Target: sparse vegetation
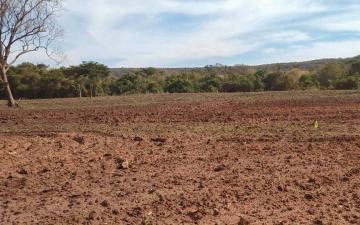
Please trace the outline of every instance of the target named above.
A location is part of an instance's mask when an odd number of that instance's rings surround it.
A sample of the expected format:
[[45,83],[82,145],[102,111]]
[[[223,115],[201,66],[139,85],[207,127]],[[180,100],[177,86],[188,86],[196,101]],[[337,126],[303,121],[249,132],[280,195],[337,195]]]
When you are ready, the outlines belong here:
[[[147,68],[136,70],[131,70],[117,78],[108,67],[102,64],[94,62],[84,62],[80,65],[55,69],[42,64],[35,65],[30,63],[24,63],[10,68],[8,77],[16,98],[34,99],[39,98],[74,97],[85,97],[152,93],[189,93],[212,92],[246,92],[269,91],[306,90],[326,89],[331,90],[354,90],[360,88],[360,59],[357,57],[350,60],[337,61],[322,65],[316,70],[309,70],[297,68],[290,69],[279,66],[274,70],[262,70],[226,68],[205,67],[204,69],[191,69],[178,72],[175,70],[170,73],[163,69]],[[4,83],[0,83],[1,88]]]

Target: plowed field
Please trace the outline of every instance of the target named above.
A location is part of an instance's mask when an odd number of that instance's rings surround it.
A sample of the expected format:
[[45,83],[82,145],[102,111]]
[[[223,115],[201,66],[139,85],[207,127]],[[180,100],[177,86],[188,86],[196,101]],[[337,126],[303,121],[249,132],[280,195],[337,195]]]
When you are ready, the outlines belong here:
[[[337,225],[360,224],[360,92],[280,92],[276,93],[236,94],[191,94],[134,96],[87,99],[70,99],[23,101],[21,109],[8,109],[0,106],[0,224],[140,224],[144,225],[167,224],[239,225],[254,224],[274,225],[297,224]],[[319,128],[312,126],[318,120]]]

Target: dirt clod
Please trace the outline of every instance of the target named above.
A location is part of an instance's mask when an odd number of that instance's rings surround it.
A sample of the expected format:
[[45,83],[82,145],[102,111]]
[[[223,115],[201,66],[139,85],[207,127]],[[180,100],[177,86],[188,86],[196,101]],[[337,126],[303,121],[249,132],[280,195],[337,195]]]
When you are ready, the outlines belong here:
[[39,172],[42,174],[49,172],[51,171],[46,167],[45,167]]
[[250,222],[243,217],[240,217],[240,219],[237,225],[250,225]]
[[159,143],[164,143],[168,140],[165,138],[159,137],[157,138],[152,138],[151,141]]
[[144,140],[142,137],[136,136],[135,138],[134,136],[134,141],[140,142]]
[[220,172],[224,170],[225,170],[226,166],[224,164],[220,164],[218,165],[217,165],[212,169],[216,172]]
[[313,224],[316,225],[324,225],[323,221],[319,219],[315,219],[317,220],[314,220]]
[[83,136],[76,136],[72,138],[74,139],[73,140],[82,145],[85,144],[85,140]]
[[124,160],[120,158],[117,158],[115,159],[116,167],[118,170],[125,170],[129,168],[129,164],[128,161]]
[[127,213],[130,217],[137,217],[141,215],[142,213],[142,209],[139,207],[135,207],[131,209],[132,210]]
[[95,211],[91,211],[88,215],[86,219],[89,220],[94,220],[96,215],[96,212]]
[[315,178],[310,177],[308,180],[309,183],[316,183],[316,182]]
[[188,212],[187,215],[194,221],[199,221],[203,216],[199,210],[195,210],[195,211]]
[[109,207],[109,205],[108,201],[105,200],[103,201],[99,204],[103,207]]
[[18,174],[24,175],[28,175],[27,169],[26,171],[24,168],[21,168],[18,172]]
[[152,194],[156,192],[156,189],[154,188],[150,188],[148,192],[150,194]]
[[282,186],[278,186],[277,189],[279,192],[284,192],[285,190],[286,189]]
[[112,154],[111,153],[107,153],[102,156],[107,160],[110,160],[112,158]]
[[314,199],[313,195],[309,194],[305,194],[304,197],[306,200],[310,200],[309,201]]

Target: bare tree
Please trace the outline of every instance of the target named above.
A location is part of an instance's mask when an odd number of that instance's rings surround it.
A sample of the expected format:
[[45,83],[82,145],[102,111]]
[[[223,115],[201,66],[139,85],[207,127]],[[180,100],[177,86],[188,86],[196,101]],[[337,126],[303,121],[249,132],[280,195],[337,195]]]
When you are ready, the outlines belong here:
[[61,36],[61,31],[58,27],[55,20],[57,13],[61,7],[61,0],[0,0],[0,71],[1,79],[4,85],[4,92],[8,101],[8,106],[13,107],[18,106],[14,99],[8,79],[7,73],[11,65],[13,65],[19,58],[25,54],[41,50],[45,50],[46,54],[51,57],[52,53],[49,48],[54,41]]

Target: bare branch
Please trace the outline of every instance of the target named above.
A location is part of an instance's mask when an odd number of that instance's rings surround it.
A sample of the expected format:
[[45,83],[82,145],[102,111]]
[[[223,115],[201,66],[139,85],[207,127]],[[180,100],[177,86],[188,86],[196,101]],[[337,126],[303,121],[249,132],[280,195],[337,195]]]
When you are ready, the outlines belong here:
[[55,22],[56,13],[60,10],[62,0],[0,0],[0,66],[6,66],[14,64],[22,55],[42,49],[44,49],[47,54],[52,51],[48,50],[53,42],[61,36],[60,30]]

